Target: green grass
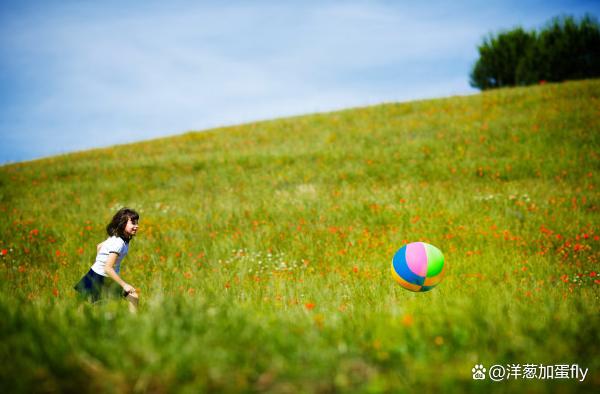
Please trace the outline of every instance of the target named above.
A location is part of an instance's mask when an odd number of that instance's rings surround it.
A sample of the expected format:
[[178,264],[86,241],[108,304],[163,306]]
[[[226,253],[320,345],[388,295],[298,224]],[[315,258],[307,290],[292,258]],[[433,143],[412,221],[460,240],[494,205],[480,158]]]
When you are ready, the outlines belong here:
[[[78,153],[0,167],[0,249],[7,251],[0,258],[0,386],[3,392],[417,392],[589,392],[600,388],[600,293],[599,258],[600,80],[491,91],[473,96],[384,105],[263,122]],[[80,303],[71,287],[89,269],[109,218],[123,205],[140,211],[140,231],[124,263],[123,278],[141,290],[141,310],[132,316],[123,302]],[[427,293],[407,292],[392,280],[388,266],[395,251],[407,242],[428,241],[444,251],[448,275],[438,287]],[[576,364],[590,370],[584,382],[570,380],[473,381],[471,368],[480,362],[487,368],[494,364]]]

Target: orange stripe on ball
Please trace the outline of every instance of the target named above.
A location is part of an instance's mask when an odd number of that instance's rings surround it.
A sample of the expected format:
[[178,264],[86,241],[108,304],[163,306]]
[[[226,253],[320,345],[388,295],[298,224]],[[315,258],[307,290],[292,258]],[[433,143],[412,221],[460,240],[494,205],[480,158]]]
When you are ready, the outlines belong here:
[[409,290],[416,292],[420,291],[420,290],[422,286],[415,284],[410,283],[406,281],[397,274],[394,269],[393,264],[391,268],[392,277],[403,287]]

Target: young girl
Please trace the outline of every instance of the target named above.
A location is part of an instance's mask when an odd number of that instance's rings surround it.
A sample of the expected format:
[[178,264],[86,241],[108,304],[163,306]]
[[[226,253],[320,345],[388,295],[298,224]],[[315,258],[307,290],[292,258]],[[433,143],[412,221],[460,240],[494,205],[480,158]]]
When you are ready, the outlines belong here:
[[89,271],[75,286],[75,290],[87,298],[94,302],[105,296],[109,297],[114,296],[127,298],[130,311],[136,312],[139,298],[135,288],[124,281],[119,275],[121,263],[128,252],[130,240],[137,234],[139,216],[137,212],[128,208],[121,208],[114,216],[106,229],[109,237],[103,242],[97,245],[97,254],[95,262]]

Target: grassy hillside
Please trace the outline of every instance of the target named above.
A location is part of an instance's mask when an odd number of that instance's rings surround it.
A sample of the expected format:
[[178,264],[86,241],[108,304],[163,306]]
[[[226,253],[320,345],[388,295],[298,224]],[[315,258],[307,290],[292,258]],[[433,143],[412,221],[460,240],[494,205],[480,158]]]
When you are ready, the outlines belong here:
[[[600,386],[600,291],[599,260],[600,80],[485,92],[474,96],[385,105],[257,123],[67,155],[0,167],[0,358],[0,386],[3,392],[196,392],[200,391],[253,392],[490,392],[561,392],[590,391]],[[123,278],[141,290],[141,312],[130,316],[125,303],[107,302],[95,305],[79,302],[72,287],[94,262],[96,244],[105,238],[104,227],[122,205],[140,211],[140,231],[124,263]],[[395,283],[389,273],[390,258],[403,244],[415,241],[429,242],[444,251],[448,271],[443,283],[428,293],[410,293]],[[576,364],[589,371],[583,383],[575,379],[472,380],[475,363],[489,368],[494,364]]]

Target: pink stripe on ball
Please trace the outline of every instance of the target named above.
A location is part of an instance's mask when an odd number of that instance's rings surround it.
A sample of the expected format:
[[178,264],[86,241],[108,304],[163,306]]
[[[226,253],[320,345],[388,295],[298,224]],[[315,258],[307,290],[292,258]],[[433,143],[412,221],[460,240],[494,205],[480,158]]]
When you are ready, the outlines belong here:
[[426,277],[427,271],[427,256],[425,247],[423,243],[419,242],[407,244],[406,253],[406,258],[407,264],[410,270],[419,276]]

